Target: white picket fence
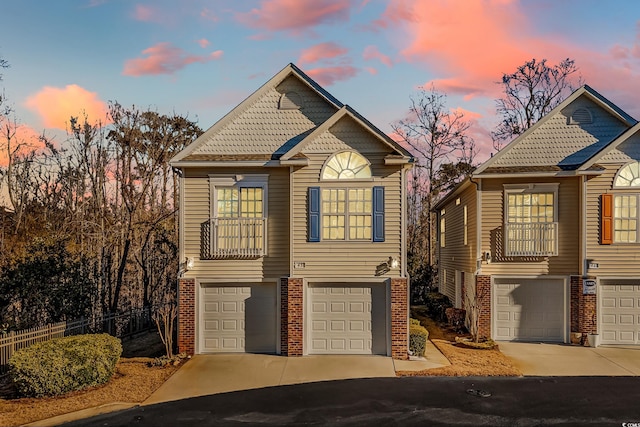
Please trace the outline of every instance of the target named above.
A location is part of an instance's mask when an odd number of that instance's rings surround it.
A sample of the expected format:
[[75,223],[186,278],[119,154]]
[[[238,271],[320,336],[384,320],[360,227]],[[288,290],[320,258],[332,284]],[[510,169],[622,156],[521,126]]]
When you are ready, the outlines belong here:
[[36,343],[50,340],[54,338],[89,333],[106,333],[121,338],[127,337],[139,332],[155,329],[155,325],[151,318],[152,309],[145,309],[131,310],[127,312],[79,319],[71,321],[66,321],[18,331],[12,331],[0,337],[0,373],[5,373],[8,369],[9,360],[16,351]]

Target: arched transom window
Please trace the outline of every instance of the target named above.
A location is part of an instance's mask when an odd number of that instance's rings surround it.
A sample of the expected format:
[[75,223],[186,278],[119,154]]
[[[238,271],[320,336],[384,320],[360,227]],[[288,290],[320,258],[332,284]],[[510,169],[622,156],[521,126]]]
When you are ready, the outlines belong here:
[[371,171],[369,163],[363,156],[358,153],[350,151],[345,151],[333,155],[325,164],[322,175],[322,179],[327,180],[363,179],[371,178]]
[[640,162],[635,162],[627,165],[622,168],[619,172],[615,179],[614,184],[615,187],[640,187]]

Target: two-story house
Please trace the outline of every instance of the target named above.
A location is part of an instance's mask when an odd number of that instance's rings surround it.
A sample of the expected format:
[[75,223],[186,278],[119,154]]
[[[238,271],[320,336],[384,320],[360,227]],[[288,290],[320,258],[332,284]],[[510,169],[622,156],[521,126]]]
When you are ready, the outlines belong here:
[[589,86],[583,86],[533,126],[476,169],[470,178],[461,183],[434,207],[438,222],[438,260],[440,289],[458,307],[464,307],[475,294],[486,296],[480,314],[480,335],[499,340],[512,340],[569,342],[573,334],[598,333],[602,344],[640,344],[640,124]]
[[408,285],[405,255],[405,173],[413,161],[410,154],[354,110],[339,101],[293,64],[289,64],[170,161],[180,172],[180,256],[184,267],[179,283],[178,349],[186,353],[259,352],[296,356],[310,354],[377,354],[407,359]]

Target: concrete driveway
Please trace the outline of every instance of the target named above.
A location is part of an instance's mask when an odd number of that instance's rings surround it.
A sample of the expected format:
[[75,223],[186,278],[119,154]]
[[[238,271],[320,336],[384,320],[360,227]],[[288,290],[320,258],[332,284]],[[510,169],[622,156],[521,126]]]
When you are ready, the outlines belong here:
[[499,347],[501,352],[513,360],[514,364],[527,376],[640,376],[640,346],[633,347],[608,346],[595,348],[564,344],[509,342],[500,342]]

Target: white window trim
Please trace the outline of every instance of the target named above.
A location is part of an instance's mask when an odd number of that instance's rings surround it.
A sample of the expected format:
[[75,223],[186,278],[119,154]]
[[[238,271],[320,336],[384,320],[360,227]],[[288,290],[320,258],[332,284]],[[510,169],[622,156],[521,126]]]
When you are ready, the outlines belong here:
[[254,174],[244,175],[238,174],[230,175],[210,174],[209,176],[210,194],[210,217],[213,218],[217,216],[217,193],[216,188],[220,187],[253,188],[262,188],[263,192],[263,217],[268,218],[268,174]]
[[[508,246],[508,233],[506,232],[509,222],[508,210],[509,212],[508,198],[509,194],[527,193],[553,193],[553,223],[558,223],[558,195],[559,183],[529,183],[527,184],[503,184],[503,243],[505,250]],[[556,234],[556,251],[557,253],[558,238]]]
[[[372,198],[371,203],[373,204],[373,187],[357,187],[353,186],[347,187],[342,186],[338,187],[330,186],[332,187],[320,187],[320,227],[321,241],[330,242],[373,242],[373,205],[370,213],[350,213],[348,207],[349,201],[348,196],[349,190],[370,190]],[[332,214],[335,215],[341,215],[345,217],[345,237],[342,239],[326,239],[322,237],[324,233],[323,218],[326,215],[333,215],[331,214],[324,214],[322,207],[322,194],[324,190],[345,190],[345,212],[342,214]],[[350,229],[349,222],[349,218],[351,215],[356,216],[364,216],[369,215],[371,218],[371,237],[368,239],[349,239],[349,233]],[[334,181],[339,181],[344,182],[344,180],[331,180]],[[358,180],[347,180],[350,182]]]
[[637,164],[640,163],[640,162],[634,162],[636,161],[627,163],[626,164],[619,168],[615,175],[613,180],[613,184],[612,188],[616,189],[617,190],[629,190],[637,192],[640,191],[640,185],[618,186],[616,183],[621,172],[628,167],[633,164]]
[[[370,182],[374,181],[373,172],[371,169],[371,162],[362,154],[355,150],[341,150],[330,155],[323,164],[323,165],[320,171],[320,182],[338,182],[342,183],[346,181],[347,182]],[[371,173],[371,177],[365,178],[360,178],[326,179],[324,177],[324,173],[328,163],[336,156],[345,152],[354,153],[362,157],[366,161]]]
[[[635,192],[617,192],[613,193],[613,213],[612,217],[613,223],[612,225],[613,229],[613,243],[617,245],[637,245],[640,241],[640,198],[639,187],[620,187],[627,189],[635,189]],[[615,238],[615,223],[616,219],[615,210],[615,198],[619,196],[636,196],[636,202],[636,242],[618,241]]]
[[503,198],[503,222],[506,226],[508,222],[508,194],[527,193],[553,193],[553,205],[554,209],[553,216],[554,214],[553,222],[558,222],[558,195],[559,183],[533,183],[529,184],[503,184],[504,197]]

